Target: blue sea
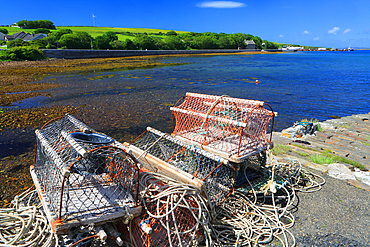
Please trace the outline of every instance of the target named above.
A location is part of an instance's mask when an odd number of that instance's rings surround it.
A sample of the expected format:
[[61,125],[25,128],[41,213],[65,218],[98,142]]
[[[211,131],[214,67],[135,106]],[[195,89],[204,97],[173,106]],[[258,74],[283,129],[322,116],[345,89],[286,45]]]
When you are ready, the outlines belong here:
[[322,121],[338,116],[339,117],[370,112],[370,51],[355,51],[351,52],[309,52],[275,53],[246,55],[178,56],[156,58],[160,61],[167,63],[184,63],[181,65],[142,69],[62,75],[54,75],[42,80],[47,82],[62,84],[63,87],[47,91],[54,97],[37,97],[15,105],[21,108],[59,104],[82,106],[85,111],[82,120],[95,129],[104,132],[121,141],[130,140],[144,131],[149,126],[168,132],[172,132],[171,112],[169,107],[188,92],[222,95],[263,101],[270,105],[278,115],[275,119],[274,131],[280,131],[303,119],[316,119]]

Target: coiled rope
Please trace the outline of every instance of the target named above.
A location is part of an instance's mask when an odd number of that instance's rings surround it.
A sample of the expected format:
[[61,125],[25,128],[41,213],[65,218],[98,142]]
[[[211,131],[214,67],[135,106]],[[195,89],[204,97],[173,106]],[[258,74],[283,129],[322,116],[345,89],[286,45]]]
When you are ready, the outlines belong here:
[[43,211],[42,206],[38,198],[36,190],[31,190],[32,186],[30,189],[15,197],[11,204],[12,208],[0,208],[0,246],[17,246],[19,247],[36,246],[46,247],[51,246],[56,246],[56,237],[51,230],[46,217]]

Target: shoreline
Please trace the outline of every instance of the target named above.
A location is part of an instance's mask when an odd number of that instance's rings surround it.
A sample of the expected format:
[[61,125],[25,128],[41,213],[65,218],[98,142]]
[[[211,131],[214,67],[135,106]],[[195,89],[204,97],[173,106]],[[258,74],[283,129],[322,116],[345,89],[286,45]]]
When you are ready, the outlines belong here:
[[[145,56],[150,56],[173,55],[209,55],[214,54],[218,55],[227,54],[238,54],[242,53],[253,54],[268,53],[266,51],[256,50],[250,50],[242,49],[238,50],[234,49],[222,50],[167,50],[98,50],[76,49],[44,49],[43,53],[45,57],[56,58],[72,59],[95,58],[105,58],[122,57]],[[272,51],[267,51],[270,52],[274,52]]]

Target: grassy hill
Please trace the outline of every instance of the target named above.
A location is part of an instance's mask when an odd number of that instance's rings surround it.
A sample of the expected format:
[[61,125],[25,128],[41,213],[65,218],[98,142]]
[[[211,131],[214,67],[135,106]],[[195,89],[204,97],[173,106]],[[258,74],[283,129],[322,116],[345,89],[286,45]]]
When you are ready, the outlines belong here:
[[[144,28],[125,28],[103,27],[81,26],[59,26],[54,30],[49,30],[52,32],[58,31],[64,29],[70,29],[74,32],[86,32],[90,34],[91,36],[95,38],[95,37],[100,36],[109,31],[112,31],[118,34],[118,36],[119,40],[132,39],[134,39],[134,36],[127,35],[123,34],[129,32],[135,34],[142,33],[146,33],[149,35],[155,35],[159,37],[163,36],[164,38],[164,35],[160,35],[160,33],[164,34],[171,30],[154,29]],[[29,33],[31,33],[37,29],[23,29],[16,27],[1,27],[8,30],[9,34],[13,34],[14,33],[23,31]],[[181,31],[175,31],[178,33],[185,33],[187,32]]]

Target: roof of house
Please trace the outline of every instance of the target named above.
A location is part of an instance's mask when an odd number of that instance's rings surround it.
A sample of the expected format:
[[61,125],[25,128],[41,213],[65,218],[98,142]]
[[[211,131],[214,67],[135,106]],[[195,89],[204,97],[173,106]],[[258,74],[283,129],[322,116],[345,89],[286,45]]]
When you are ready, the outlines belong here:
[[4,37],[8,40],[23,39],[25,41],[29,41],[39,39],[41,39],[47,36],[46,34],[33,34],[25,33],[24,31],[20,31],[22,32],[15,33],[11,35],[7,35]]
[[250,44],[254,44],[256,43],[252,40],[245,40],[245,42],[247,45]]
[[24,37],[23,40],[25,41],[29,41],[34,40],[41,39],[45,37],[47,37],[47,35],[45,34],[39,33],[41,34],[30,34]]

